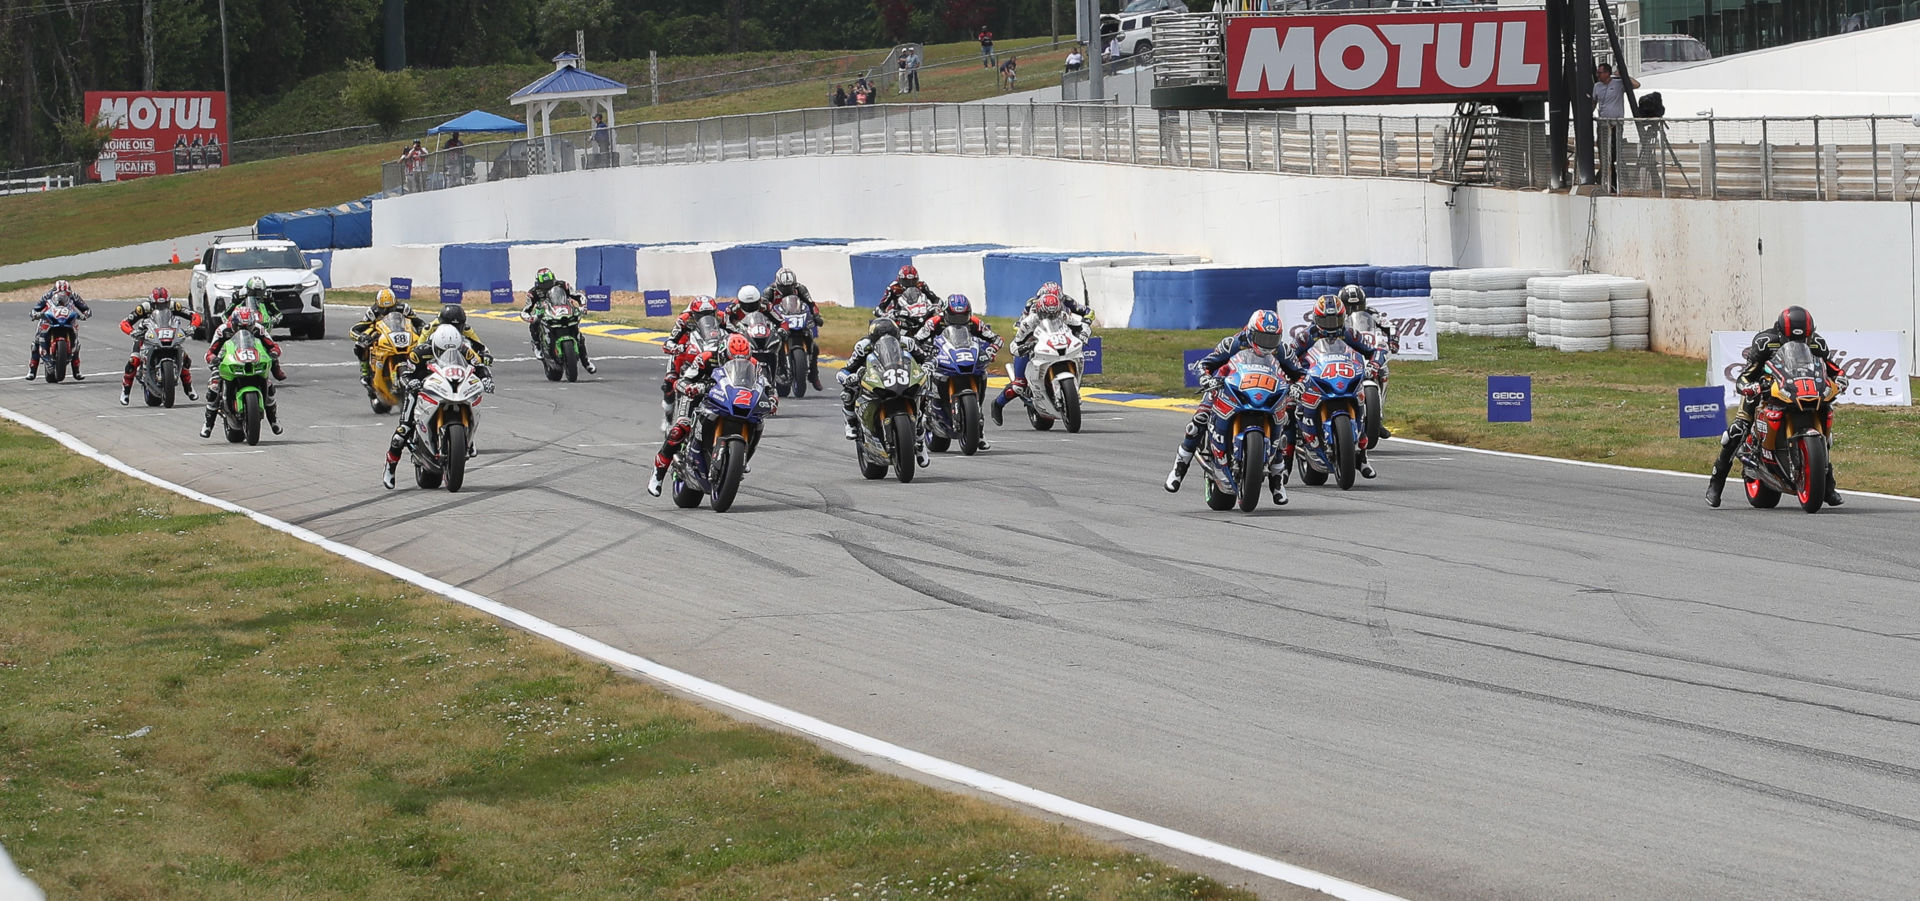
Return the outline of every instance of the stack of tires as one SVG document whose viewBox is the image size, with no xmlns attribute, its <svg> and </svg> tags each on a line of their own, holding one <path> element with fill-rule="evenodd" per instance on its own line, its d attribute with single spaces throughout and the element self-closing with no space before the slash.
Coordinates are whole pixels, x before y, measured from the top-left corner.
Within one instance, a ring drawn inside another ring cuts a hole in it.
<svg viewBox="0 0 1920 901">
<path fill-rule="evenodd" d="M 1566 352 L 1587 352 L 1611 349 L 1649 350 L 1649 305 L 1647 284 L 1642 280 L 1599 274 L 1558 277 L 1534 277 L 1526 285 L 1526 330 L 1528 339 L 1537 346 L 1550 347 Z"/>
<path fill-rule="evenodd" d="M 1564 274 L 1553 271 L 1510 268 L 1483 268 L 1479 269 L 1442 270 L 1431 273 L 1430 282 L 1437 329 L 1444 334 L 1507 338 L 1522 338 L 1528 335 L 1528 281 L 1544 274 Z"/>
<path fill-rule="evenodd" d="M 1436 269 L 1426 266 L 1344 266 L 1340 267 L 1310 267 L 1299 269 L 1296 278 L 1296 299 L 1315 299 L 1321 296 L 1336 294 L 1343 287 L 1350 284 L 1362 286 L 1370 297 L 1409 297 L 1426 296 L 1429 292 L 1429 275 Z"/>
</svg>

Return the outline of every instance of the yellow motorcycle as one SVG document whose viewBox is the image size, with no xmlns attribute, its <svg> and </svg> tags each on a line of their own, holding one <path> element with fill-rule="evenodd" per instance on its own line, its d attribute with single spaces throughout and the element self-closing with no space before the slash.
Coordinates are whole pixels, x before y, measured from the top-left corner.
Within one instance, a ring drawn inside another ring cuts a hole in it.
<svg viewBox="0 0 1920 901">
<path fill-rule="evenodd" d="M 397 310 L 387 314 L 363 334 L 367 344 L 372 377 L 371 405 L 376 414 L 386 414 L 404 401 L 400 384 L 401 375 L 408 362 L 408 355 L 423 336 L 415 327 L 411 317 Z"/>
<path fill-rule="evenodd" d="M 1749 504 L 1762 509 L 1776 506 L 1783 495 L 1795 496 L 1805 513 L 1817 512 L 1824 503 L 1828 490 L 1832 406 L 1842 386 L 1828 376 L 1825 364 L 1814 356 L 1803 341 L 1786 342 L 1768 363 L 1761 379 L 1763 393 L 1760 408 L 1740 452 L 1744 485 Z"/>
</svg>

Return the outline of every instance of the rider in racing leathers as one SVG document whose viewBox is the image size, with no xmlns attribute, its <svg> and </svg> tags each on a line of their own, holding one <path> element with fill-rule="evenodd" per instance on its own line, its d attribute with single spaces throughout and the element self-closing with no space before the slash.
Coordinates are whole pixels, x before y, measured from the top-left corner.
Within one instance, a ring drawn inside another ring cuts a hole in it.
<svg viewBox="0 0 1920 901">
<path fill-rule="evenodd" d="M 121 330 L 135 339 L 130 358 L 123 373 L 123 387 L 120 403 L 124 406 L 129 405 L 131 388 L 142 360 L 141 353 L 152 315 L 157 312 L 174 310 L 169 290 L 164 287 L 156 287 L 150 293 L 149 300 L 136 306 L 122 322 Z M 191 383 L 191 365 L 182 365 L 179 372 L 180 384 L 188 400 L 197 399 Z M 197 314 L 191 318 L 197 322 Z"/>
<path fill-rule="evenodd" d="M 546 351 L 540 342 L 540 325 L 537 310 L 548 303 L 564 298 L 573 303 L 579 303 L 584 299 L 565 282 L 557 279 L 551 269 L 543 268 L 536 273 L 534 286 L 528 290 L 521 317 L 529 323 L 530 342 L 537 353 L 544 355 Z M 582 367 L 589 373 L 597 373 L 597 368 L 590 358 L 585 334 L 575 334 Z"/>
<path fill-rule="evenodd" d="M 1094 315 L 1090 305 L 1081 302 L 1065 292 L 1059 282 L 1048 282 L 1043 284 L 1038 292 L 1026 302 L 1022 316 L 1035 312 L 1041 298 L 1049 294 L 1053 294 L 1058 296 L 1064 309 L 1068 312 L 1079 316 L 1090 324 L 1093 320 Z"/>
<path fill-rule="evenodd" d="M 1067 327 L 1084 342 L 1091 336 L 1091 325 L 1086 319 L 1067 310 L 1063 299 L 1055 292 L 1041 295 L 1032 311 L 1023 316 L 1017 325 L 1013 341 L 1013 354 L 1016 359 L 1030 355 L 1034 346 L 1037 327 L 1044 320 L 1063 319 Z M 1028 384 L 1023 372 L 1016 372 L 1011 382 L 991 403 L 991 414 L 996 425 L 1003 425 L 1003 407 L 1017 395 L 1024 399 Z"/>
<path fill-rule="evenodd" d="M 1256 310 L 1241 331 L 1225 338 L 1200 362 L 1202 395 L 1197 410 L 1188 425 L 1176 455 L 1176 460 L 1164 486 L 1168 492 L 1177 492 L 1193 457 L 1211 422 L 1213 395 L 1222 385 L 1218 373 L 1236 354 L 1249 349 L 1273 359 L 1273 364 L 1285 374 L 1289 381 L 1296 381 L 1306 373 L 1283 349 L 1283 327 L 1278 314 L 1271 310 Z M 1285 505 L 1288 501 L 1285 487 L 1290 475 L 1290 457 L 1285 451 L 1269 460 L 1269 483 L 1275 505 Z M 1291 448 L 1291 431 L 1283 441 L 1283 448 Z M 1282 410 L 1283 427 L 1288 415 Z"/>
<path fill-rule="evenodd" d="M 929 318 L 919 331 L 912 336 L 916 344 L 925 347 L 932 347 L 933 337 L 948 326 L 958 326 L 966 328 L 974 338 L 987 344 L 982 365 L 990 364 L 1003 345 L 1003 339 L 988 325 L 972 313 L 970 300 L 964 294 L 952 294 L 947 299 L 943 315 Z M 988 449 L 989 443 L 983 434 L 977 446 L 982 450 Z"/>
<path fill-rule="evenodd" d="M 271 375 L 275 381 L 284 381 L 286 376 L 280 362 L 281 348 L 272 340 L 268 328 L 252 307 L 241 305 L 232 310 L 227 318 L 212 335 L 204 360 L 210 367 L 204 423 L 200 434 L 202 438 L 210 437 L 215 419 L 219 415 L 223 382 L 219 370 L 220 349 L 239 331 L 249 331 L 268 352 L 271 363 Z M 283 432 L 277 420 L 277 404 L 274 385 L 270 382 L 266 385 L 264 413 L 271 431 L 277 435 Z"/>
<path fill-rule="evenodd" d="M 720 326 L 723 332 L 728 331 L 725 319 L 719 315 L 716 303 L 711 296 L 698 295 L 678 318 L 662 345 L 662 351 L 670 355 L 672 359 L 662 383 L 663 409 L 662 432 L 669 430 L 673 418 L 674 392 L 680 372 L 694 362 L 702 354 L 702 349 L 694 345 L 689 339 L 693 336 L 697 321 L 703 318 L 710 319 Z"/>
<path fill-rule="evenodd" d="M 1843 393 L 1850 381 L 1832 359 L 1827 342 L 1815 329 L 1809 312 L 1798 306 L 1791 306 L 1782 311 L 1772 328 L 1756 333 L 1752 343 L 1742 352 L 1746 364 L 1734 382 L 1743 397 L 1742 404 L 1721 440 L 1721 448 L 1712 469 L 1706 495 L 1708 506 L 1718 507 L 1723 489 L 1735 455 L 1746 440 L 1761 397 L 1762 377 L 1767 363 L 1785 342 L 1803 341 L 1815 357 L 1823 361 L 1829 376 Z M 1837 492 L 1832 466 L 1829 460 L 1825 503 L 1833 507 L 1845 502 Z"/>
<path fill-rule="evenodd" d="M 813 348 L 809 379 L 814 389 L 821 390 L 821 385 L 818 375 L 818 349 L 817 344 L 818 328 L 824 324 L 824 320 L 805 285 L 801 284 L 793 270 L 784 267 L 778 270 L 772 283 L 762 292 L 770 309 L 776 309 L 787 296 L 797 298 L 804 306 L 811 318 L 813 326 L 813 333 L 816 343 Z"/>
<path fill-rule="evenodd" d="M 59 299 L 79 310 L 82 320 L 92 317 L 88 305 L 72 288 L 69 282 L 63 279 L 57 281 L 39 300 L 31 310 L 30 317 L 36 319 Z M 36 379 L 40 359 L 47 348 L 48 336 L 47 329 L 44 323 L 39 323 L 31 347 L 28 381 Z M 78 381 L 84 381 L 84 375 L 80 372 L 79 335 L 75 328 L 71 348 L 71 377 Z"/>
<path fill-rule="evenodd" d="M 918 288 L 929 301 L 937 295 L 928 285 L 920 280 L 917 268 L 911 265 L 905 265 L 900 268 L 896 280 L 890 283 L 876 309 L 878 315 L 891 317 L 897 313 L 902 298 L 908 290 Z"/>
<path fill-rule="evenodd" d="M 354 342 L 354 353 L 359 362 L 361 381 L 369 396 L 373 397 L 372 372 L 369 353 L 376 334 L 375 326 L 389 314 L 398 311 L 407 317 L 415 331 L 423 335 L 427 332 L 427 323 L 405 303 L 398 300 L 390 288 L 380 288 L 374 301 L 363 314 L 362 318 L 350 328 L 350 334 Z"/>
<path fill-rule="evenodd" d="M 728 336 L 724 349 L 718 353 L 702 351 L 694 354 L 675 382 L 680 392 L 689 399 L 689 404 L 706 393 L 715 369 L 734 359 L 752 360 L 751 342 L 743 335 L 735 333 Z M 680 448 L 693 431 L 693 416 L 690 408 L 687 413 L 676 418 L 667 432 L 662 446 L 656 455 L 655 468 L 647 487 L 649 494 L 655 497 L 660 496 L 667 471 Z M 758 440 L 748 447 L 747 455 L 750 460 Z"/>
<path fill-rule="evenodd" d="M 486 358 L 462 337 L 459 327 L 444 322 L 435 326 L 428 339 L 415 344 L 408 352 L 409 369 L 402 378 L 405 394 L 402 417 L 390 442 L 384 465 L 383 486 L 392 490 L 396 483 L 396 472 L 402 450 L 406 448 L 415 424 L 422 384 L 430 372 L 429 366 L 444 353 L 459 350 L 477 378 L 481 378 L 486 393 L 493 393 L 495 385 Z M 478 452 L 471 440 L 467 447 L 469 458 Z"/>
<path fill-rule="evenodd" d="M 1367 295 L 1360 286 L 1351 284 L 1342 288 L 1336 296 L 1345 306 L 1349 324 L 1356 313 L 1369 313 L 1371 325 L 1385 337 L 1388 353 L 1398 353 L 1400 348 L 1398 332 L 1391 321 L 1369 309 Z M 1384 391 L 1390 370 L 1383 364 L 1378 367 L 1380 385 Z M 1379 438 L 1383 440 L 1391 437 L 1391 432 L 1383 423 L 1380 427 Z"/>
<path fill-rule="evenodd" d="M 1318 299 L 1303 333 L 1281 352 L 1281 356 L 1290 360 L 1298 368 L 1304 369 L 1309 351 L 1321 339 L 1334 339 L 1342 342 L 1360 356 L 1384 369 L 1387 359 L 1387 349 L 1376 344 L 1370 335 L 1363 334 L 1347 325 L 1347 310 L 1339 298 L 1333 295 L 1323 295 Z M 1368 451 L 1363 447 L 1355 447 L 1359 472 L 1363 478 L 1374 479 L 1378 473 L 1368 459 Z M 1297 416 L 1289 416 L 1287 428 L 1286 456 L 1290 462 L 1293 449 L 1293 438 L 1297 430 Z"/>
<path fill-rule="evenodd" d="M 840 398 L 846 422 L 846 439 L 857 440 L 859 435 L 858 422 L 855 405 L 862 373 L 879 341 L 888 335 L 896 338 L 904 352 L 921 364 L 927 360 L 925 349 L 911 339 L 901 334 L 898 323 L 889 318 L 879 317 L 871 321 L 868 334 L 854 345 L 845 368 L 838 377 L 842 390 Z M 926 432 L 916 424 L 916 462 L 923 468 L 930 465 L 931 458 L 925 442 Z"/>
</svg>

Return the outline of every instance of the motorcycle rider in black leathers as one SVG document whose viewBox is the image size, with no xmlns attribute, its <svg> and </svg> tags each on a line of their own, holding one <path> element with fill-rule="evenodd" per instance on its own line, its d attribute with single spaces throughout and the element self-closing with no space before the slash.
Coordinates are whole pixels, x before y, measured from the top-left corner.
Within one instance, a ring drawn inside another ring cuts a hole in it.
<svg viewBox="0 0 1920 901">
<path fill-rule="evenodd" d="M 30 317 L 37 320 L 44 311 L 55 303 L 56 298 L 64 297 L 64 301 L 79 311 L 83 320 L 91 318 L 91 312 L 85 301 L 73 290 L 69 282 L 63 279 L 57 281 L 39 300 L 31 310 Z M 36 330 L 31 349 L 28 380 L 32 381 L 36 378 L 41 357 L 47 348 L 47 332 L 43 323 Z M 78 381 L 84 381 L 84 377 L 80 370 L 79 337 L 76 329 L 72 340 L 70 365 L 72 378 Z"/>
<path fill-rule="evenodd" d="M 130 392 L 142 359 L 141 355 L 151 315 L 159 311 L 173 311 L 173 302 L 166 287 L 157 287 L 151 290 L 148 301 L 138 304 L 121 323 L 121 330 L 134 338 L 134 345 L 123 375 L 123 387 L 120 403 L 125 406 L 130 404 Z M 191 384 L 191 365 L 181 365 L 179 372 L 180 383 L 185 396 L 190 400 L 198 399 Z M 198 317 L 195 313 L 191 318 L 197 323 Z"/>
<path fill-rule="evenodd" d="M 900 268 L 896 280 L 890 283 L 876 309 L 878 315 L 892 317 L 898 313 L 901 299 L 909 289 L 919 288 L 924 296 L 930 301 L 937 296 L 930 286 L 920 280 L 917 268 L 911 265 L 905 265 Z"/>
<path fill-rule="evenodd" d="M 773 282 L 764 290 L 763 295 L 770 310 L 777 309 L 786 297 L 795 297 L 804 305 L 812 320 L 816 344 L 813 349 L 809 379 L 815 391 L 822 389 L 818 374 L 818 356 L 817 339 L 818 329 L 825 322 L 805 285 L 799 282 L 793 270 L 784 267 L 777 271 Z"/>
<path fill-rule="evenodd" d="M 892 319 L 882 317 L 871 320 L 868 334 L 855 344 L 849 356 L 847 364 L 838 377 L 842 389 L 840 398 L 846 422 L 846 439 L 859 440 L 859 422 L 855 407 L 862 373 L 880 339 L 890 335 L 898 339 L 901 349 L 919 363 L 924 364 L 927 359 L 926 351 L 910 338 L 901 334 L 899 324 Z M 930 466 L 931 458 L 925 442 L 925 431 L 917 428 L 919 434 L 915 449 L 916 461 L 921 468 Z"/>
<path fill-rule="evenodd" d="M 536 313 L 539 307 L 556 299 L 554 292 L 558 291 L 558 297 L 567 299 L 573 303 L 581 303 L 584 299 L 565 282 L 558 279 L 550 269 L 542 268 L 537 273 L 533 287 L 528 290 L 522 316 L 528 320 L 530 341 L 537 354 L 544 354 L 545 350 L 540 343 L 540 324 Z M 588 373 L 597 373 L 597 368 L 590 358 L 585 334 L 577 334 L 576 338 L 582 366 Z"/>
<path fill-rule="evenodd" d="M 1399 353 L 1399 335 L 1393 323 L 1376 312 L 1369 310 L 1367 296 L 1363 288 L 1357 285 L 1347 285 L 1336 295 L 1346 308 L 1348 318 L 1350 323 L 1354 314 L 1364 312 L 1371 313 L 1370 319 L 1372 324 L 1385 338 L 1388 353 Z M 1388 368 L 1384 364 L 1379 367 L 1381 388 L 1384 390 L 1388 375 Z M 1391 438 L 1391 431 L 1382 425 L 1380 439 Z"/>
<path fill-rule="evenodd" d="M 272 339 L 268 328 L 251 306 L 240 305 L 231 310 L 226 320 L 213 333 L 205 357 L 210 369 L 206 394 L 207 399 L 201 438 L 210 437 L 215 419 L 219 416 L 223 383 L 219 369 L 220 349 L 238 331 L 250 331 L 268 352 L 271 362 L 271 375 L 275 381 L 286 381 L 286 375 L 280 363 L 281 349 Z M 278 436 L 283 431 L 277 420 L 277 403 L 274 385 L 269 381 L 265 395 L 264 413 L 271 431 Z"/>
<path fill-rule="evenodd" d="M 1721 440 L 1721 446 L 1711 472 L 1705 498 L 1710 507 L 1717 507 L 1734 458 L 1749 434 L 1762 392 L 1761 380 L 1766 365 L 1781 346 L 1788 341 L 1803 341 L 1814 356 L 1824 362 L 1829 376 L 1843 393 L 1850 381 L 1831 357 L 1827 342 L 1816 332 L 1809 312 L 1798 306 L 1790 306 L 1784 310 L 1770 329 L 1758 332 L 1743 353 L 1745 365 L 1734 383 L 1743 397 L 1741 405 Z M 1838 507 L 1845 502 L 1837 492 L 1832 465 L 1829 461 L 1825 504 Z"/>
<path fill-rule="evenodd" d="M 1364 359 L 1384 367 L 1387 359 L 1388 350 L 1378 345 L 1370 335 L 1363 334 L 1346 325 L 1346 308 L 1339 298 L 1332 295 L 1322 295 L 1310 316 L 1306 330 L 1282 351 L 1282 356 L 1290 358 L 1297 368 L 1305 370 L 1308 352 L 1320 340 L 1330 338 L 1340 341 Z M 1359 475 L 1368 479 L 1376 478 L 1378 472 L 1369 461 L 1367 449 L 1356 446 Z M 1285 453 L 1290 464 L 1293 450 L 1293 440 L 1297 430 L 1296 417 L 1289 417 Z"/>
<path fill-rule="evenodd" d="M 1242 330 L 1221 340 L 1214 350 L 1200 361 L 1202 394 L 1198 408 L 1187 427 L 1164 487 L 1170 492 L 1178 492 L 1193 457 L 1210 426 L 1214 393 L 1223 385 L 1217 373 L 1237 354 L 1248 348 L 1269 356 L 1290 381 L 1296 381 L 1306 373 L 1282 346 L 1284 337 L 1280 317 L 1273 310 L 1255 310 Z M 1275 505 L 1285 505 L 1288 501 L 1285 487 L 1290 475 L 1290 454 L 1275 455 L 1269 462 L 1269 483 Z M 1284 408 L 1278 415 L 1283 427 L 1289 429 L 1282 447 L 1291 447 L 1290 415 Z"/>
<path fill-rule="evenodd" d="M 473 375 L 481 379 L 486 393 L 492 393 L 495 387 L 488 363 L 481 351 L 469 345 L 457 326 L 442 322 L 434 328 L 427 338 L 414 345 L 408 352 L 408 367 L 401 380 L 405 394 L 402 417 L 391 439 L 384 465 L 383 484 L 386 489 L 395 488 L 397 466 L 414 430 L 421 388 L 430 371 L 430 365 L 443 353 L 458 349 L 473 371 Z M 467 449 L 469 458 L 478 452 L 470 437 Z"/>
</svg>

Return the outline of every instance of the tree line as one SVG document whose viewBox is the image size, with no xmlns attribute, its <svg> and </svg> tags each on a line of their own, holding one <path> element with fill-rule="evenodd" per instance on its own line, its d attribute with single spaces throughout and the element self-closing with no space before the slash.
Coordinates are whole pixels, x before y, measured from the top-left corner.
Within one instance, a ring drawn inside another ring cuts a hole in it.
<svg viewBox="0 0 1920 901">
<path fill-rule="evenodd" d="M 964 41 L 984 25 L 1003 35 L 1047 33 L 1051 0 L 667 0 L 405 0 L 405 50 L 409 67 L 439 67 L 536 62 L 573 47 L 575 29 L 586 30 L 589 58 L 618 59 L 768 50 L 865 49 L 906 41 Z M 142 90 L 147 76 L 146 40 L 151 33 L 153 90 L 204 91 L 223 88 L 220 0 L 11 0 L 0 7 L 0 169 L 70 161 L 80 154 L 73 145 L 84 141 L 83 94 L 89 90 Z M 225 0 L 231 109 L 239 118 L 310 77 L 381 57 L 383 0 Z M 1061 9 L 1062 26 L 1071 31 L 1072 3 Z"/>
</svg>

